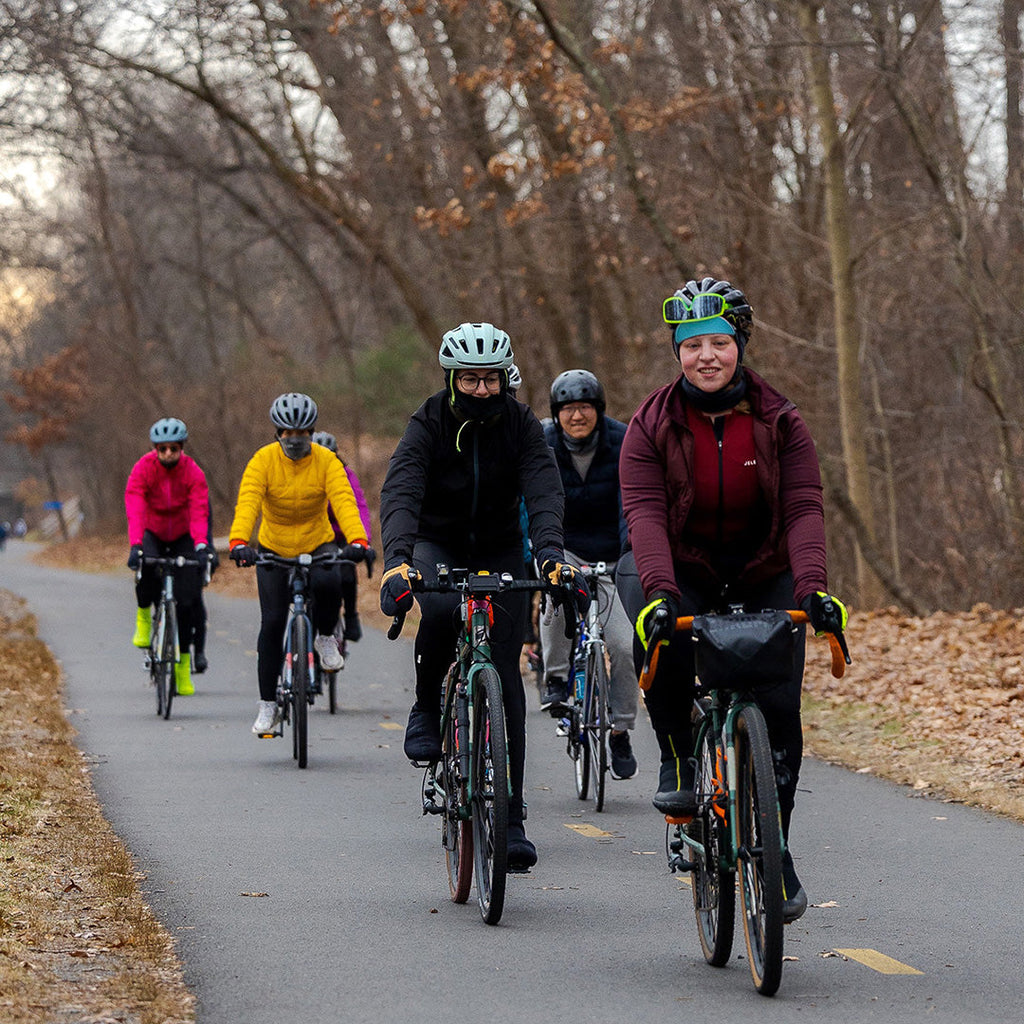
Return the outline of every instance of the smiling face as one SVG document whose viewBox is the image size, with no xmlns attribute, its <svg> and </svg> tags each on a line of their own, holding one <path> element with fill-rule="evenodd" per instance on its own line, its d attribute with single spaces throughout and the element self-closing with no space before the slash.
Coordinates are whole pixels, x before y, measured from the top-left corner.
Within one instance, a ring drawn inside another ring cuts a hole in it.
<svg viewBox="0 0 1024 1024">
<path fill-rule="evenodd" d="M 703 392 L 716 392 L 727 386 L 732 380 L 737 368 L 739 353 L 735 338 L 726 334 L 705 334 L 686 339 L 679 344 L 679 358 L 682 370 L 688 382 Z"/>
<path fill-rule="evenodd" d="M 597 427 L 598 416 L 596 407 L 590 402 L 580 401 L 567 403 L 558 411 L 558 422 L 565 434 L 575 440 L 584 440 L 590 436 Z"/>
</svg>

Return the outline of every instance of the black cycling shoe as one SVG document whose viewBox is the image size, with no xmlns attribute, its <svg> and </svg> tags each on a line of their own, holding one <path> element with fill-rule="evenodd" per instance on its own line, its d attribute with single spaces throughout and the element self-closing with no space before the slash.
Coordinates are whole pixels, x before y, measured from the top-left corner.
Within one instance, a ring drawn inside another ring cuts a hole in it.
<svg viewBox="0 0 1024 1024">
<path fill-rule="evenodd" d="M 541 709 L 549 712 L 552 717 L 561 717 L 563 712 L 568 708 L 569 694 L 568 682 L 557 677 L 551 677 L 547 682 L 545 691 L 541 701 Z"/>
<path fill-rule="evenodd" d="M 193 654 L 191 668 L 193 673 L 198 674 L 204 673 L 208 667 L 208 661 L 204 652 L 196 651 Z"/>
<path fill-rule="evenodd" d="M 694 788 L 694 766 L 687 760 L 679 758 L 670 758 L 661 762 L 658 789 L 653 799 L 653 803 L 656 809 L 669 816 L 678 817 L 692 816 L 697 810 Z"/>
<path fill-rule="evenodd" d="M 808 897 L 798 878 L 790 851 L 787 848 L 784 852 L 782 866 L 784 889 L 783 922 L 787 924 L 798 920 L 806 911 L 808 904 Z"/>
<path fill-rule="evenodd" d="M 611 770 L 614 777 L 621 780 L 628 779 L 634 776 L 637 771 L 637 761 L 632 751 L 629 735 L 627 731 L 619 733 L 611 732 L 609 736 L 609 748 L 611 759 Z"/>
<path fill-rule="evenodd" d="M 537 852 L 535 846 L 526 836 L 523 824 L 509 822 L 507 829 L 507 871 L 518 873 L 526 872 L 537 863 Z"/>
<path fill-rule="evenodd" d="M 404 754 L 412 761 L 417 763 L 432 762 L 439 760 L 441 756 L 440 715 L 436 713 L 425 711 L 414 706 L 410 712 L 404 742 Z"/>
</svg>

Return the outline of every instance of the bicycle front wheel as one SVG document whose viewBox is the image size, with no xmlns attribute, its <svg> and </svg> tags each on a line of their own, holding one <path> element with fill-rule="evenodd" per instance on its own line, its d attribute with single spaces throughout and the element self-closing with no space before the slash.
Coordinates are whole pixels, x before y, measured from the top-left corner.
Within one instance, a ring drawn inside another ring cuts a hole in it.
<svg viewBox="0 0 1024 1024">
<path fill-rule="evenodd" d="M 176 607 L 173 601 L 167 601 L 164 617 L 164 630 L 161 654 L 161 662 L 165 684 L 165 698 L 163 716 L 165 720 L 169 718 L 174 695 L 176 694 L 175 668 L 179 651 L 178 646 L 178 632 Z"/>
<path fill-rule="evenodd" d="M 576 792 L 579 799 L 586 800 L 590 791 L 591 762 L 590 747 L 585 732 L 585 704 L 577 701 L 572 707 L 570 715 L 569 751 L 574 763 L 574 772 Z"/>
<path fill-rule="evenodd" d="M 694 867 L 692 881 L 692 894 L 700 942 L 706 961 L 713 966 L 720 967 L 727 963 L 733 946 L 735 918 L 735 877 L 728 864 L 729 839 L 725 821 L 724 759 L 719 759 L 712 730 L 706 729 L 700 745 L 695 776 L 695 794 L 698 811 L 691 823 L 685 826 L 690 836 L 703 845 L 704 853 L 695 850 L 690 853 Z"/>
<path fill-rule="evenodd" d="M 509 801 L 508 763 L 504 714 L 500 677 L 492 665 L 484 665 L 474 679 L 471 769 L 470 783 L 474 855 L 478 901 L 482 919 L 488 924 L 497 924 L 502 915 L 507 871 L 507 836 Z"/>
<path fill-rule="evenodd" d="M 773 995 L 780 985 L 783 959 L 783 899 L 781 826 L 772 755 L 763 714 L 756 706 L 748 705 L 736 717 L 738 871 L 743 909 L 743 920 L 750 970 L 756 988 L 762 995 Z"/>
<path fill-rule="evenodd" d="M 464 812 L 468 810 L 467 787 L 461 766 L 463 762 L 458 717 L 468 718 L 466 699 L 457 697 L 451 706 L 443 741 L 442 761 L 441 765 L 445 802 L 442 830 L 442 840 L 445 852 L 451 900 L 459 904 L 467 902 L 472 883 L 473 867 L 473 823 Z M 460 734 L 468 739 L 468 723 L 464 722 Z"/>
<path fill-rule="evenodd" d="M 609 725 L 607 709 L 608 680 L 603 647 L 594 645 L 588 654 L 586 674 L 585 709 L 586 717 L 584 731 L 589 749 L 595 810 L 600 813 L 603 809 L 608 766 L 608 739 Z"/>
<path fill-rule="evenodd" d="M 152 629 L 149 656 L 151 679 L 154 686 L 156 698 L 156 712 L 159 717 L 164 717 L 165 707 L 167 703 L 168 688 L 170 684 L 172 671 L 164 661 L 162 656 L 166 626 L 162 603 L 158 603 L 153 613 Z"/>
<path fill-rule="evenodd" d="M 302 616 L 296 615 L 292 621 L 291 644 L 292 663 L 291 700 L 293 738 L 293 756 L 301 770 L 307 767 L 307 741 L 308 695 L 311 681 L 312 661 L 312 651 L 307 620 Z"/>
</svg>

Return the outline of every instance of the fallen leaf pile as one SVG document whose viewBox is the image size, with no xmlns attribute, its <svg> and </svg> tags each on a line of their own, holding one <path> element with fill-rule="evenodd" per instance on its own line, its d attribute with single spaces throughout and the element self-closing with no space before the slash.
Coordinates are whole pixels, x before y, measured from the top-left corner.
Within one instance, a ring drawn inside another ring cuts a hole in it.
<svg viewBox="0 0 1024 1024">
<path fill-rule="evenodd" d="M 852 615 L 847 636 L 853 663 L 840 681 L 829 674 L 827 647 L 810 640 L 805 678 L 805 735 L 808 749 L 824 757 L 907 784 L 922 792 L 979 805 L 1024 819 L 1024 609 L 1001 611 L 982 604 L 967 612 L 939 612 L 925 618 L 907 617 L 892 609 Z"/>
</svg>

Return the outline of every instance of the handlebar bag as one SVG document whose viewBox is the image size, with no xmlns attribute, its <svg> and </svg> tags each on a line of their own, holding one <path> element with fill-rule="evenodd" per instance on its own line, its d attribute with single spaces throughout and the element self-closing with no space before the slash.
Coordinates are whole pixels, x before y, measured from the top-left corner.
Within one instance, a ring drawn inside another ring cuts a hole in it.
<svg viewBox="0 0 1024 1024">
<path fill-rule="evenodd" d="M 784 610 L 750 613 L 696 616 L 693 621 L 692 641 L 695 646 L 696 673 L 705 689 L 727 688 L 746 690 L 769 687 L 790 681 L 794 671 L 796 626 Z"/>
</svg>

